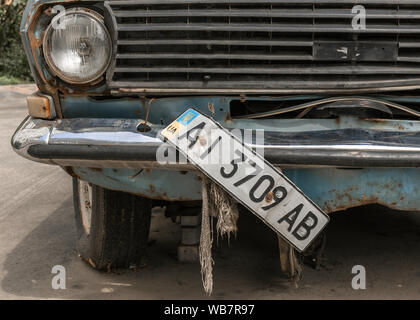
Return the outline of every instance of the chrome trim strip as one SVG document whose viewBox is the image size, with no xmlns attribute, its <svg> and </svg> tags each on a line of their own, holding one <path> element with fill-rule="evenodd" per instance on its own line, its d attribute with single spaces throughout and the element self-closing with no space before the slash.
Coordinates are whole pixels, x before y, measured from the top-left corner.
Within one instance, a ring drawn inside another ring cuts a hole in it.
<svg viewBox="0 0 420 320">
<path fill-rule="evenodd" d="M 354 152 L 370 151 L 381 152 L 420 152 L 420 147 L 406 147 L 384 146 L 378 146 L 365 144 L 345 145 L 301 145 L 295 144 L 297 145 L 283 146 L 284 145 L 279 146 L 273 145 L 269 146 L 270 149 L 283 150 L 294 150 L 298 149 L 313 150 L 329 150 L 333 151 L 334 150 Z M 261 145 L 250 145 L 258 148 L 264 147 Z"/>
<path fill-rule="evenodd" d="M 163 126 L 150 124 L 151 131 L 144 133 L 137 132 L 137 125 L 144 120 L 136 119 L 97 119 L 89 118 L 63 119 L 51 121 L 47 120 L 35 119 L 28 117 L 20 125 L 13 136 L 11 141 L 13 149 L 20 155 L 31 160 L 51 164 L 71 166 L 114 167 L 145 168 L 157 167 L 176 170 L 189 169 L 195 169 L 189 164 L 172 163 L 164 165 L 155 162 L 155 150 L 164 143 L 156 136 Z M 420 131 L 408 132 L 397 131 L 393 132 L 374 130 L 368 131 L 369 141 L 363 141 L 359 143 L 349 143 L 334 136 L 335 130 L 313 131 L 309 137 L 308 132 L 304 133 L 305 139 L 313 139 L 313 146 L 309 141 L 304 143 L 291 139 L 283 132 L 268 132 L 266 141 L 273 144 L 264 146 L 264 155 L 273 163 L 278 166 L 303 166 L 360 167 L 360 163 L 366 161 L 367 166 L 402 167 L 420 167 Z M 321 145 L 317 139 L 317 133 L 329 134 L 328 131 L 332 131 L 331 138 L 326 140 Z M 354 139 L 358 139 L 357 133 L 366 131 L 355 129 L 351 129 L 354 133 Z M 250 144 L 253 148 L 262 148 L 262 145 Z M 34 150 L 38 150 L 38 155 L 34 157 Z M 98 159 L 97 154 L 102 154 L 103 158 Z M 122 154 L 111 154 L 116 150 Z M 383 135 L 382 140 L 375 137 Z M 311 159 L 318 161 L 311 163 Z"/>
</svg>

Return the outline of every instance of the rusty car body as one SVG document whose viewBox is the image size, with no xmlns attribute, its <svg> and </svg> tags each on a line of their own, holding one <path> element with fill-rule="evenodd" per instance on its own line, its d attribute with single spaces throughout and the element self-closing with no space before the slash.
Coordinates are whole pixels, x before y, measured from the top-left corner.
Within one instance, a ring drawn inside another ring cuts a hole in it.
<svg viewBox="0 0 420 320">
<path fill-rule="evenodd" d="M 29 0 L 21 25 L 22 38 L 32 72 L 39 89 L 35 95 L 46 97 L 52 107 L 44 116 L 31 115 L 23 121 L 12 138 L 12 146 L 19 155 L 34 161 L 61 166 L 74 177 L 111 190 L 116 190 L 159 201 L 201 201 L 201 187 L 197 172 L 192 165 L 174 163 L 163 165 L 156 162 L 156 151 L 162 143 L 156 134 L 191 105 L 229 129 L 263 129 L 265 133 L 264 152 L 266 159 L 279 168 L 304 192 L 327 213 L 362 205 L 375 203 L 401 210 L 419 211 L 420 204 L 420 57 L 420 2 L 408 0 L 370 1 L 278 0 L 123 0 L 119 1 Z M 53 9 L 57 4 L 68 10 L 94 10 L 102 17 L 111 39 L 110 63 L 100 77 L 83 84 L 69 83 L 58 76 L 45 60 L 45 32 L 57 12 Z M 353 8 L 356 4 L 366 7 L 366 29 L 352 29 Z M 147 130 L 138 130 L 141 123 L 146 123 Z"/>
</svg>

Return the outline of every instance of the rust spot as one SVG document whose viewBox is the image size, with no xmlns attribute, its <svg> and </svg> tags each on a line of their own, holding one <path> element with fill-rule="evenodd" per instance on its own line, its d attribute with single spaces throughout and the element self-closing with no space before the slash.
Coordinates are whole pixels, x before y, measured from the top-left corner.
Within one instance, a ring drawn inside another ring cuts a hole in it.
<svg viewBox="0 0 420 320">
<path fill-rule="evenodd" d="M 32 37 L 28 40 L 30 40 L 30 45 L 32 49 L 36 49 L 40 47 L 42 42 L 41 41 L 41 40 L 35 37 Z"/>
<path fill-rule="evenodd" d="M 271 202 L 273 199 L 273 192 L 271 191 L 266 195 L 265 200 L 267 202 Z"/>
<path fill-rule="evenodd" d="M 180 171 L 180 174 L 185 175 L 189 172 L 187 171 Z"/>
<path fill-rule="evenodd" d="M 208 108 L 212 115 L 213 118 L 215 115 L 215 111 L 214 104 L 210 102 L 208 102 Z"/>
<path fill-rule="evenodd" d="M 336 199 L 337 199 L 339 203 L 343 198 L 347 197 L 347 199 L 349 203 L 345 205 L 341 205 L 338 203 L 333 202 L 335 201 L 325 202 L 324 205 L 325 209 L 327 213 L 346 210 L 350 208 L 355 207 L 371 204 L 380 204 L 378 197 L 372 196 L 368 198 L 364 195 L 363 194 L 362 199 L 354 199 L 348 194 L 337 194 Z"/>
<path fill-rule="evenodd" d="M 52 8 L 50 7 L 48 8 L 43 12 L 47 15 L 50 16 L 52 12 Z"/>
<path fill-rule="evenodd" d="M 232 118 L 229 112 L 226 112 L 224 120 L 227 121 L 232 121 Z"/>
<path fill-rule="evenodd" d="M 90 170 L 98 172 L 102 172 L 103 171 L 102 168 L 89 167 Z"/>
<path fill-rule="evenodd" d="M 35 78 L 39 78 L 40 80 L 37 84 L 40 90 L 41 91 L 52 96 L 55 106 L 58 119 L 59 118 L 63 118 L 59 100 L 57 88 L 50 85 L 46 79 L 38 62 L 37 56 L 41 56 L 40 52 L 41 40 L 43 38 L 45 30 L 42 33 L 40 38 L 36 38 L 34 30 L 36 25 L 42 13 L 42 5 L 39 4 L 32 6 L 30 16 L 32 15 L 31 19 L 28 19 L 26 23 L 27 35 L 28 39 L 33 62 L 35 67 L 33 71 Z"/>
<path fill-rule="evenodd" d="M 324 207 L 327 213 L 330 212 L 345 210 L 354 207 L 366 205 L 371 204 L 381 204 L 378 197 L 371 195 L 373 196 L 367 197 L 364 193 L 360 197 L 354 198 L 352 192 L 355 190 L 359 190 L 359 186 L 351 186 L 343 191 L 336 191 L 336 189 L 332 189 L 327 192 L 334 194 L 334 198 L 330 201 L 324 202 Z M 381 187 L 384 188 L 391 188 L 390 184 L 386 184 Z M 397 205 L 396 203 L 392 203 L 391 206 Z"/>
<path fill-rule="evenodd" d="M 68 174 L 73 177 L 80 179 L 80 177 L 73 171 L 72 167 L 66 166 L 62 168 L 64 169 L 63 170 Z"/>
<path fill-rule="evenodd" d="M 381 123 L 387 121 L 387 119 L 373 118 L 363 118 L 365 119 L 360 119 L 362 120 L 370 122 L 379 123 Z"/>
<path fill-rule="evenodd" d="M 149 185 L 149 189 L 151 193 L 155 193 L 156 190 L 154 185 L 150 184 Z"/>
<path fill-rule="evenodd" d="M 134 193 L 136 195 L 144 198 L 148 198 L 156 200 L 169 201 L 185 201 L 189 202 L 194 201 L 198 201 L 187 198 L 179 197 L 181 198 L 170 198 L 166 193 L 162 193 L 162 195 L 152 194 Z"/>
<path fill-rule="evenodd" d="M 240 102 L 244 103 L 245 101 L 246 103 L 246 96 L 242 94 L 240 96 Z"/>
</svg>

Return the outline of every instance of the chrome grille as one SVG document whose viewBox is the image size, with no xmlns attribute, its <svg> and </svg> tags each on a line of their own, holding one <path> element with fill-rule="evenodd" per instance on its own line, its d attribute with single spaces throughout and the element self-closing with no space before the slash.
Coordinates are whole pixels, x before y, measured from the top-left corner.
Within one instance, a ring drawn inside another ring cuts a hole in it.
<svg viewBox="0 0 420 320">
<path fill-rule="evenodd" d="M 399 86 L 420 86 L 420 0 L 361 0 L 357 1 L 341 0 L 170 0 L 107 1 L 106 6 L 113 17 L 116 37 L 116 61 L 108 77 L 110 87 L 114 89 L 125 88 L 145 92 L 178 91 L 203 92 L 207 90 L 224 92 L 229 91 L 267 92 L 312 91 L 323 89 L 345 90 L 350 89 L 387 88 Z M 352 11 L 353 6 L 362 4 L 367 10 L 366 30 L 356 30 L 352 28 L 351 21 L 355 15 Z M 349 50 L 358 54 L 349 54 Z M 344 49 L 347 53 L 342 55 Z"/>
</svg>

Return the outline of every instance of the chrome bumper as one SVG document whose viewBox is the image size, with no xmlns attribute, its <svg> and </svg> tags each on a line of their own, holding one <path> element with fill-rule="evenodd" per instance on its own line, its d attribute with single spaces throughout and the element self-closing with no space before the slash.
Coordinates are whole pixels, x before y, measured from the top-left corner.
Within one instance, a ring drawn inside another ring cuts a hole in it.
<svg viewBox="0 0 420 320">
<path fill-rule="evenodd" d="M 159 164 L 156 160 L 156 152 L 162 141 L 155 136 L 163 126 L 151 125 L 151 131 L 144 133 L 137 132 L 137 126 L 141 120 L 129 119 L 100 119 L 86 118 L 51 120 L 35 119 L 28 117 L 20 125 L 13 136 L 11 142 L 14 149 L 18 154 L 28 159 L 39 162 L 63 166 L 100 167 L 111 168 L 160 168 L 180 170 L 195 170 L 191 164 Z M 280 167 L 304 167 L 308 166 L 323 167 L 420 167 L 420 131 L 384 131 L 368 129 L 342 129 L 305 132 L 265 132 L 264 156 L 271 163 Z"/>
</svg>

